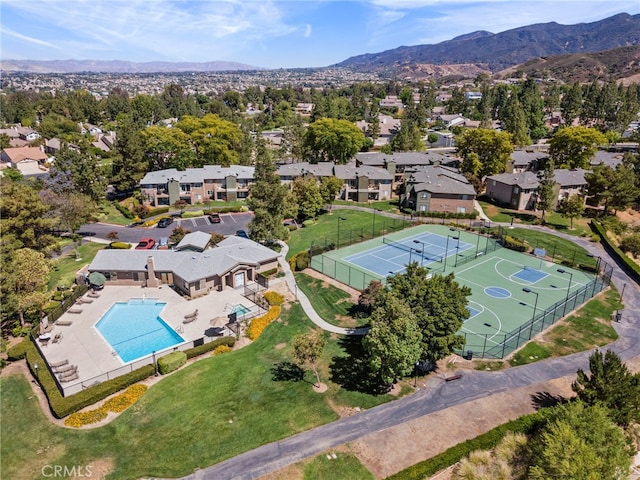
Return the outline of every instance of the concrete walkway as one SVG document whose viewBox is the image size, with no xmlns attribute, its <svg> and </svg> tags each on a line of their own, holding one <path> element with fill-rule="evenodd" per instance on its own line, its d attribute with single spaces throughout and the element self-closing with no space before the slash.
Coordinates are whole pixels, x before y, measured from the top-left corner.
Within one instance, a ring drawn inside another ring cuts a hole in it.
<svg viewBox="0 0 640 480">
<path fill-rule="evenodd" d="M 334 333 L 346 335 L 363 335 L 368 331 L 368 327 L 350 328 L 344 328 L 333 325 L 325 321 L 314 309 L 306 294 L 302 290 L 298 289 L 294 276 L 289 264 L 286 260 L 286 256 L 289 250 L 288 245 L 283 242 L 279 242 L 282 247 L 281 254 L 278 258 L 279 263 L 282 269 L 285 274 L 285 278 L 287 285 L 291 292 L 295 292 L 296 297 L 307 315 L 314 324 L 327 331 Z"/>
<path fill-rule="evenodd" d="M 276 442 L 270 443 L 194 473 L 184 478 L 191 480 L 255 479 L 335 447 L 355 440 L 371 433 L 386 429 L 456 405 L 460 405 L 501 392 L 521 387 L 538 385 L 551 380 L 574 375 L 578 369 L 588 370 L 588 359 L 593 350 L 494 372 L 478 371 L 465 371 L 464 378 L 457 382 L 447 382 L 433 376 L 428 379 L 426 388 L 413 394 Z M 521 227 L 541 230 L 571 240 L 613 267 L 612 282 L 619 291 L 624 291 L 623 302 L 625 306 L 621 321 L 613 324 L 620 338 L 602 349 L 610 349 L 617 353 L 624 362 L 640 356 L 640 291 L 637 284 L 620 269 L 601 246 L 584 238 L 570 236 L 541 227 L 517 225 Z M 317 317 L 311 319 L 319 326 L 338 333 L 342 330 Z M 295 282 L 288 265 L 283 265 L 289 287 L 296 291 Z M 308 314 L 316 315 L 306 297 L 302 298 L 298 291 L 299 299 Z M 523 398 L 523 402 L 531 402 L 530 398 Z"/>
</svg>

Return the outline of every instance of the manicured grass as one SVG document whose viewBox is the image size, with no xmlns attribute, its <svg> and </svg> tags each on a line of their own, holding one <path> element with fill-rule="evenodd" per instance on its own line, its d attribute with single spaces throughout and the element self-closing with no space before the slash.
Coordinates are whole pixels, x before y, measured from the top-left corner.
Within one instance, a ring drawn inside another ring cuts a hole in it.
<svg viewBox="0 0 640 480">
<path fill-rule="evenodd" d="M 75 274 L 84 265 L 91 262 L 98 251 L 104 249 L 107 245 L 99 243 L 88 242 L 72 250 L 56 260 L 54 271 L 51 273 L 48 284 L 48 289 L 51 290 L 60 285 L 64 285 L 68 288 L 75 280 Z"/>
<path fill-rule="evenodd" d="M 338 222 L 340 222 L 340 245 L 344 246 L 350 241 L 354 242 L 363 236 L 368 239 L 372 238 L 372 234 L 381 235 L 383 231 L 388 231 L 395 225 L 394 231 L 396 231 L 404 224 L 410 224 L 397 219 L 392 219 L 379 215 L 375 215 L 375 226 L 373 221 L 374 217 L 373 213 L 353 210 L 340 209 L 334 211 L 330 214 L 324 214 L 318 217 L 316 224 L 304 227 L 293 231 L 288 242 L 289 248 L 288 258 L 301 251 L 309 249 L 312 241 L 315 245 L 324 246 L 338 241 Z M 346 220 L 338 220 L 342 218 Z"/>
<path fill-rule="evenodd" d="M 343 327 L 353 327 L 365 325 L 369 321 L 366 319 L 358 319 L 353 317 L 356 305 L 349 300 L 350 295 L 338 288 L 329 284 L 323 285 L 322 281 L 312 277 L 303 273 L 296 273 L 295 276 L 298 286 L 308 297 L 317 313 L 325 320 L 331 324 Z"/>
<path fill-rule="evenodd" d="M 336 205 L 347 206 L 355 206 L 367 208 L 376 209 L 388 212 L 397 213 L 399 212 L 398 201 L 394 200 L 381 201 L 368 203 L 361 203 L 341 200 L 337 200 L 332 204 Z"/>
<path fill-rule="evenodd" d="M 537 214 L 514 210 L 497 206 L 489 202 L 480 200 L 479 202 L 482 207 L 484 212 L 492 221 L 496 222 L 509 223 L 514 219 L 514 225 L 521 224 L 540 224 L 540 213 Z M 573 222 L 573 229 L 571 229 L 571 222 L 569 218 L 565 218 L 558 212 L 546 212 L 544 225 L 570 235 L 580 236 L 591 233 L 588 225 L 590 218 L 575 218 Z"/>
<path fill-rule="evenodd" d="M 133 220 L 123 216 L 122 213 L 113 206 L 112 202 L 105 201 L 100 204 L 99 208 L 99 212 L 97 216 L 97 220 L 101 222 L 124 226 L 130 224 Z M 134 201 L 133 199 L 130 201 Z"/>
<path fill-rule="evenodd" d="M 531 247 L 545 248 L 547 256 L 559 261 L 565 261 L 570 263 L 586 265 L 595 267 L 598 259 L 587 256 L 588 252 L 585 249 L 570 241 L 560 237 L 543 232 L 522 228 L 514 228 L 507 231 L 508 234 L 514 237 L 526 241 Z"/>
<path fill-rule="evenodd" d="M 355 456 L 341 452 L 330 452 L 330 453 L 319 455 L 305 465 L 303 480 L 323 480 L 327 479 L 338 480 L 372 480 L 375 478 L 373 474 L 367 470 Z M 330 454 L 336 454 L 335 460 Z M 327 458 L 328 454 L 332 458 Z"/>
<path fill-rule="evenodd" d="M 346 357 L 346 347 L 342 341 L 329 339 L 320 367 L 322 381 L 328 384 L 330 390 L 321 396 L 313 391 L 309 381 L 278 380 L 276 374 L 281 363 L 290 360 L 287 343 L 295 333 L 308 330 L 312 326 L 297 303 L 283 313 L 282 320 L 271 324 L 256 342 L 242 349 L 201 360 L 174 373 L 151 387 L 136 404 L 111 423 L 100 428 L 79 431 L 55 427 L 45 420 L 25 379 L 17 376 L 1 379 L 2 395 L 0 401 L 2 443 L 0 447 L 0 466 L 5 478 L 39 478 L 42 467 L 47 464 L 72 465 L 86 465 L 105 460 L 112 461 L 114 470 L 108 479 L 127 479 L 145 477 L 177 477 L 234 456 L 263 444 L 275 441 L 339 418 L 329 405 L 359 406 L 370 407 L 392 400 L 391 395 L 372 395 L 354 391 L 339 398 L 334 393 L 341 388 L 332 381 L 338 378 L 345 383 L 353 368 L 344 361 L 340 376 L 336 372 L 336 356 Z M 310 381 L 312 373 L 304 377 Z"/>
<path fill-rule="evenodd" d="M 618 335 L 611 325 L 611 319 L 614 312 L 622 307 L 617 289 L 613 287 L 588 302 L 574 313 L 544 333 L 540 340 L 530 342 L 513 356 L 509 363 L 513 366 L 536 362 L 544 358 L 563 356 L 591 349 L 595 346 L 600 346 L 608 344 L 616 340 Z"/>
</svg>

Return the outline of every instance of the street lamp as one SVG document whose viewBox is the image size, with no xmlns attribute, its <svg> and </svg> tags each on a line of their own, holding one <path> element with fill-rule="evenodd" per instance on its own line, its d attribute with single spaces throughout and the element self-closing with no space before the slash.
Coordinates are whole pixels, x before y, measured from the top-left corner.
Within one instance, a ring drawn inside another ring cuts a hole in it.
<svg viewBox="0 0 640 480">
<path fill-rule="evenodd" d="M 597 256 L 591 253 L 588 253 L 587 256 L 591 258 L 597 258 L 596 267 L 595 266 L 596 272 L 596 276 L 600 275 L 599 274 L 599 271 L 600 265 L 602 258 L 601 256 Z"/>
<path fill-rule="evenodd" d="M 373 208 L 373 215 L 372 234 L 372 238 L 375 238 L 375 227 L 376 215 L 376 211 L 380 212 L 383 210 L 379 209 Z"/>
<path fill-rule="evenodd" d="M 346 220 L 346 218 L 344 217 L 338 217 L 337 230 L 337 247 L 339 250 L 340 246 L 340 221 L 342 220 Z"/>
<path fill-rule="evenodd" d="M 421 266 L 423 266 L 424 258 L 425 244 L 426 243 L 418 240 L 413 240 L 413 243 L 420 244 L 422 244 L 422 250 L 420 251 L 421 255 Z"/>
<path fill-rule="evenodd" d="M 34 363 L 33 368 L 34 366 L 34 371 L 36 378 L 37 379 L 39 380 L 38 368 L 38 364 L 36 363 Z"/>
<path fill-rule="evenodd" d="M 156 352 L 154 350 L 152 353 L 153 357 L 154 371 L 154 376 L 158 377 L 158 373 L 156 359 L 156 355 L 155 357 Z"/>
<path fill-rule="evenodd" d="M 572 280 L 573 273 L 565 270 L 563 269 L 557 269 L 557 273 L 558 272 L 562 274 L 569 274 L 570 276 L 569 284 L 567 289 L 567 293 L 565 302 L 568 302 L 568 299 L 570 291 Z"/>
</svg>

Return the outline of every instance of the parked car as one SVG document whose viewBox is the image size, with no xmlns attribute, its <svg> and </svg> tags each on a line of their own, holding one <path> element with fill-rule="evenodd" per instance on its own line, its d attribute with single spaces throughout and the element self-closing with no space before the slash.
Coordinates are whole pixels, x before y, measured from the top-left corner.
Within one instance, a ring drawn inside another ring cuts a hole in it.
<svg viewBox="0 0 640 480">
<path fill-rule="evenodd" d="M 157 247 L 155 247 L 159 250 L 168 250 L 169 248 L 169 239 L 166 237 L 162 237 L 164 238 L 160 238 L 157 244 Z"/>
<path fill-rule="evenodd" d="M 163 218 L 162 218 L 158 221 L 157 226 L 159 228 L 165 228 L 169 226 L 169 225 L 173 223 L 174 219 L 169 217 L 165 217 Z"/>
<path fill-rule="evenodd" d="M 210 223 L 221 223 L 221 218 L 219 214 L 217 213 L 213 213 L 208 216 Z"/>
<path fill-rule="evenodd" d="M 144 238 L 139 241 L 139 242 L 135 248 L 135 249 L 146 250 L 153 249 L 156 243 L 155 239 L 149 238 Z"/>
<path fill-rule="evenodd" d="M 236 236 L 242 237 L 245 238 L 250 238 L 245 230 L 237 230 L 236 232 Z"/>
</svg>

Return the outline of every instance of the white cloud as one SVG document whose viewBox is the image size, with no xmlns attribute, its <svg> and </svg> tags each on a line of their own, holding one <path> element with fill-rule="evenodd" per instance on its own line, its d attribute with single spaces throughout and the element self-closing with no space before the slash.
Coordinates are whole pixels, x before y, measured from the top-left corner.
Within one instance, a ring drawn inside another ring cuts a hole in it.
<svg viewBox="0 0 640 480">
<path fill-rule="evenodd" d="M 312 34 L 312 25 L 310 24 L 306 24 L 304 28 L 304 32 L 303 34 L 304 38 L 310 38 Z"/>
<path fill-rule="evenodd" d="M 0 26 L 0 34 L 9 36 L 24 41 L 38 45 L 53 48 L 58 48 L 51 43 L 35 38 L 27 36 Z"/>
</svg>

